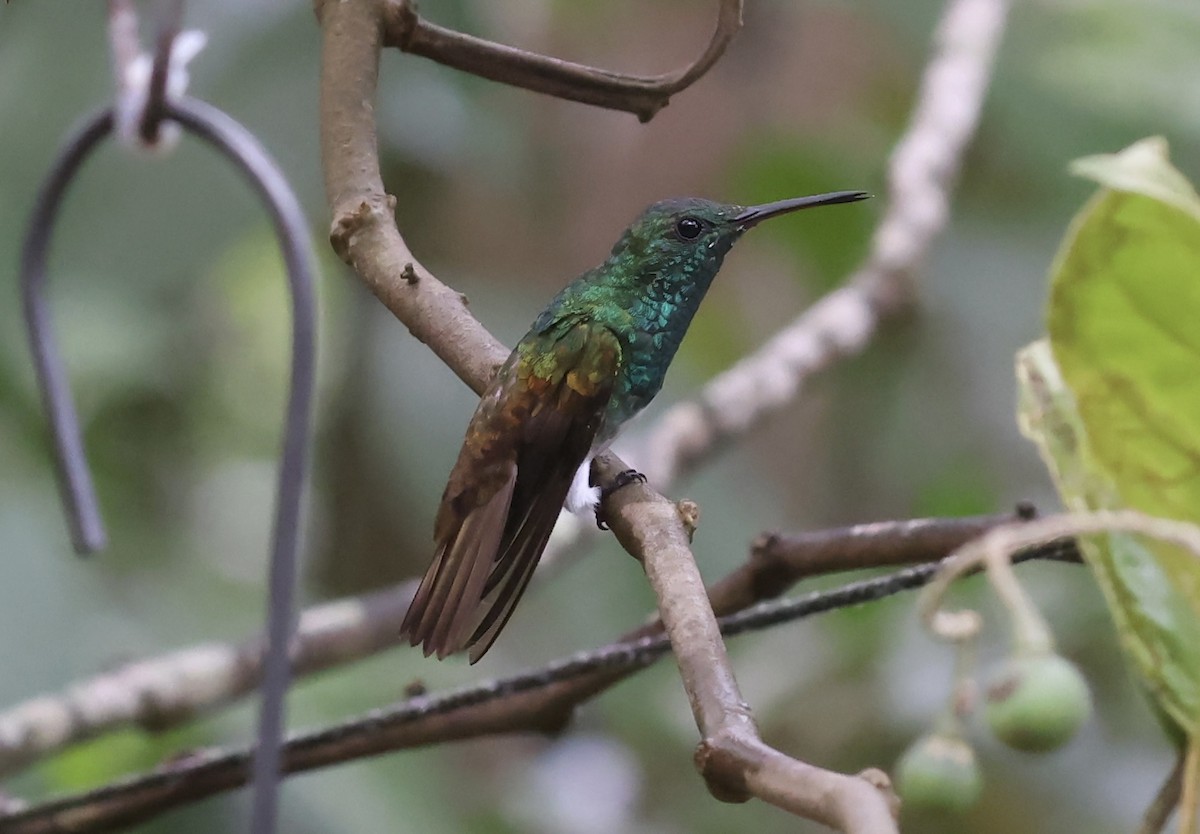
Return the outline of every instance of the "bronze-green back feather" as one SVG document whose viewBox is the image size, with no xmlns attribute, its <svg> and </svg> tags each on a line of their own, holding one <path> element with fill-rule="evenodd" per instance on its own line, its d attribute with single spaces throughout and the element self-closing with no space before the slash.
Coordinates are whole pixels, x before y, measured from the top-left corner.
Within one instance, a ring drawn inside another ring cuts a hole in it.
<svg viewBox="0 0 1200 834">
<path fill-rule="evenodd" d="M 543 332 L 531 331 L 519 344 L 483 395 L 442 498 L 435 525 L 436 553 L 402 625 L 402 634 L 439 658 L 470 647 L 472 663 L 485 653 L 503 627 L 527 585 L 557 519 L 576 469 L 589 451 L 606 408 L 622 360 L 619 339 L 605 327 L 582 318 L 557 323 Z"/>
</svg>

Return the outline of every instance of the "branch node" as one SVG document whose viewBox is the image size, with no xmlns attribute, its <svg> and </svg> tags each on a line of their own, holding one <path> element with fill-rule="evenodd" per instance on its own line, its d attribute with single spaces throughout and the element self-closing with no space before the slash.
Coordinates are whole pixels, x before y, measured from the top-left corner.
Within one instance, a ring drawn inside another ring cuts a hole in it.
<svg viewBox="0 0 1200 834">
<path fill-rule="evenodd" d="M 397 48 L 403 51 L 409 51 L 416 31 L 420 22 L 418 5 L 417 0 L 400 0 L 384 4 L 383 11 L 383 31 L 384 35 L 383 46 Z"/>
<path fill-rule="evenodd" d="M 772 562 L 775 558 L 774 551 L 778 546 L 782 536 L 781 531 L 764 531 L 757 536 L 751 544 L 750 559 L 755 562 Z"/>
<path fill-rule="evenodd" d="M 682 499 L 676 503 L 676 509 L 687 534 L 689 542 L 693 541 L 700 519 L 700 507 L 696 502 L 690 499 Z"/>
<path fill-rule="evenodd" d="M 407 284 L 414 285 L 420 280 L 414 269 L 413 263 L 411 262 L 406 262 L 401 272 L 401 277 Z"/>
<path fill-rule="evenodd" d="M 750 585 L 754 599 L 768 599 L 778 597 L 799 578 L 784 552 L 786 548 L 784 535 L 780 530 L 761 533 L 752 543 L 748 561 Z"/>
<path fill-rule="evenodd" d="M 349 265 L 353 266 L 352 254 L 356 236 L 368 226 L 372 218 L 372 207 L 366 199 L 353 208 L 335 212 L 329 235 L 329 239 L 332 247 L 340 259 Z"/>
<path fill-rule="evenodd" d="M 883 795 L 893 817 L 898 819 L 901 806 L 901 802 L 895 791 L 889 775 L 884 771 L 878 768 L 871 767 L 863 770 L 856 774 L 856 777 L 868 783 Z"/>
<path fill-rule="evenodd" d="M 711 795 L 719 801 L 736 804 L 746 802 L 753 796 L 746 783 L 746 758 L 731 749 L 736 743 L 736 739 L 729 738 L 726 734 L 719 734 L 711 738 L 702 740 L 696 749 L 694 756 L 695 766 L 704 779 Z"/>
</svg>

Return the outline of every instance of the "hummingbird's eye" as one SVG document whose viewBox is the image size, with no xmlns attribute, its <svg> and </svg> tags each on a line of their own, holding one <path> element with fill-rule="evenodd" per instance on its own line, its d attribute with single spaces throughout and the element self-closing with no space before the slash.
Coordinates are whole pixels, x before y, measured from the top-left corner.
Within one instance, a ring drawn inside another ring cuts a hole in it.
<svg viewBox="0 0 1200 834">
<path fill-rule="evenodd" d="M 688 241 L 694 240 L 699 237 L 703 229 L 703 225 L 701 221 L 692 217 L 685 217 L 676 222 L 675 230 L 679 237 Z"/>
</svg>

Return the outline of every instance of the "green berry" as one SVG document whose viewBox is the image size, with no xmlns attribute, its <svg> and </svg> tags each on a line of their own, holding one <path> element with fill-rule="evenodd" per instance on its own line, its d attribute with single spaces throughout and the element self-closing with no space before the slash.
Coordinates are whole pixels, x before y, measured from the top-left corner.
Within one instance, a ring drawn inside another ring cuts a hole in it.
<svg viewBox="0 0 1200 834">
<path fill-rule="evenodd" d="M 1089 690 L 1083 676 L 1073 664 L 1056 654 L 1035 654 L 1009 658 L 986 688 L 985 718 L 996 737 L 1012 748 L 1027 752 L 1046 752 L 1056 749 L 1070 739 L 1091 713 L 1091 700 Z"/>
<path fill-rule="evenodd" d="M 972 748 L 961 738 L 946 735 L 930 734 L 919 739 L 903 754 L 896 767 L 898 794 L 907 807 L 925 810 L 958 813 L 968 810 L 978 800 L 982 787 L 982 780 Z"/>
</svg>

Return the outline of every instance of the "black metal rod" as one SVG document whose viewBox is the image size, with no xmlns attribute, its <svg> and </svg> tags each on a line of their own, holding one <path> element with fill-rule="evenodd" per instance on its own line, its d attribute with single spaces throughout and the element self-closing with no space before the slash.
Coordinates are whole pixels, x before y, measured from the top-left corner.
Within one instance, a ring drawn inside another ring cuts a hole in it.
<svg viewBox="0 0 1200 834">
<path fill-rule="evenodd" d="M 64 364 L 55 339 L 45 291 L 49 243 L 65 192 L 90 154 L 113 129 L 114 117 L 110 108 L 89 117 L 68 138 L 37 195 L 22 247 L 20 266 L 20 283 L 25 321 L 44 406 L 50 422 L 60 486 L 73 545 L 81 555 L 104 549 L 107 540 L 83 446 L 82 435 L 68 383 Z"/>
<path fill-rule="evenodd" d="M 271 216 L 283 255 L 291 289 L 293 325 L 291 382 L 282 448 L 268 584 L 267 655 L 264 661 L 258 739 L 253 768 L 254 797 L 251 830 L 255 834 L 268 834 L 276 829 L 286 695 L 290 676 L 289 644 L 294 630 L 294 603 L 302 496 L 306 474 L 315 373 L 316 301 L 313 255 L 305 216 L 284 175 L 251 133 L 218 109 L 197 100 L 185 99 L 168 105 L 166 115 L 213 146 L 239 169 L 258 193 Z"/>
<path fill-rule="evenodd" d="M 195 100 L 185 99 L 166 105 L 164 116 L 205 140 L 235 165 L 263 199 L 274 224 L 290 282 L 293 325 L 291 382 L 285 420 L 268 579 L 267 652 L 264 664 L 258 743 L 252 772 L 255 790 L 251 830 L 256 834 L 270 834 L 276 827 L 284 703 L 290 675 L 288 647 L 294 628 L 294 605 L 302 498 L 308 466 L 308 449 L 315 378 L 316 301 L 314 260 L 305 217 L 287 181 L 258 141 L 239 124 L 215 108 Z M 54 224 L 66 189 L 92 150 L 113 130 L 113 112 L 108 110 L 88 118 L 66 143 L 37 197 L 22 250 L 20 281 L 24 312 L 44 405 L 51 424 L 57 465 L 73 542 L 78 552 L 91 552 L 104 548 L 106 537 L 83 447 L 82 435 L 54 334 L 45 294 L 47 254 Z"/>
</svg>

